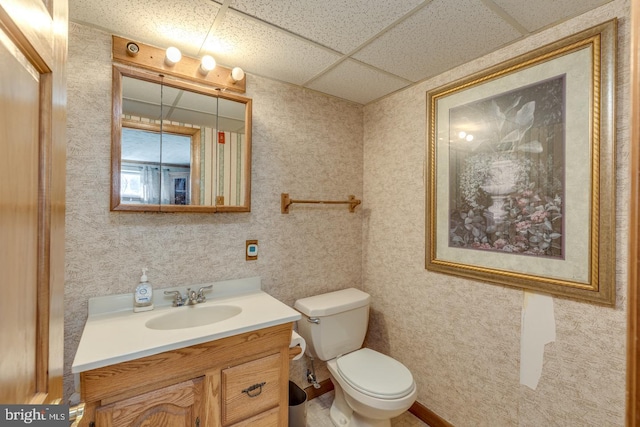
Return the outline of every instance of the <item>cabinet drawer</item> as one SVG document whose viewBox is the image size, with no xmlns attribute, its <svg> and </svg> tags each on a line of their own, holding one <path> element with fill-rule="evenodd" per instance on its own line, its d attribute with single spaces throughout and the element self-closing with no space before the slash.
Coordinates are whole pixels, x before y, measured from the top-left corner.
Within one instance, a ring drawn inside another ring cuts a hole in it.
<svg viewBox="0 0 640 427">
<path fill-rule="evenodd" d="M 251 418 L 242 421 L 230 427 L 254 427 L 258 426 L 263 427 L 280 427 L 279 418 L 279 408 L 275 407 L 265 412 L 259 414 Z"/>
<path fill-rule="evenodd" d="M 281 399 L 280 389 L 282 358 L 281 353 L 269 356 L 229 368 L 222 371 L 222 424 L 226 426 L 240 421 L 279 405 Z"/>
</svg>

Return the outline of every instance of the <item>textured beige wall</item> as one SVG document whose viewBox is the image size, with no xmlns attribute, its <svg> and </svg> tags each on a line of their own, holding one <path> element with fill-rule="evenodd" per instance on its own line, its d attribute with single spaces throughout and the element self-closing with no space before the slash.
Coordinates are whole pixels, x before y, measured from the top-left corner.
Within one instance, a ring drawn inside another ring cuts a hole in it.
<svg viewBox="0 0 640 427">
<path fill-rule="evenodd" d="M 326 291 L 361 285 L 362 209 L 350 214 L 346 206 L 317 206 L 295 205 L 288 216 L 280 213 L 280 193 L 285 192 L 298 199 L 347 199 L 349 194 L 362 196 L 362 107 L 295 87 L 248 75 L 247 96 L 253 99 L 253 145 L 252 212 L 244 214 L 154 214 L 109 212 L 110 172 L 111 35 L 72 23 L 69 40 L 68 137 L 66 241 L 66 304 L 65 311 L 66 373 L 65 390 L 68 398 L 72 389 L 70 369 L 87 315 L 87 299 L 94 296 L 133 292 L 143 266 L 149 267 L 149 280 L 157 288 L 255 276 L 261 276 L 264 290 L 289 305 L 299 298 Z M 251 262 L 244 261 L 246 239 L 259 239 L 259 260 Z M 292 370 L 297 380 L 302 378 L 305 361 L 297 361 Z"/>
<path fill-rule="evenodd" d="M 369 342 L 371 346 L 387 352 L 408 366 L 416 378 L 419 390 L 418 401 L 458 427 L 551 426 L 624 426 L 625 373 L 628 170 L 628 1 L 620 0 L 429 80 L 364 108 L 363 287 L 373 298 Z M 617 278 L 617 303 L 614 309 L 554 297 L 557 340 L 545 347 L 542 376 L 536 390 L 520 385 L 520 334 L 523 291 L 429 272 L 424 269 L 425 209 L 425 188 L 423 178 L 426 131 L 426 91 L 607 20 L 619 17 L 617 112 Z"/>
</svg>

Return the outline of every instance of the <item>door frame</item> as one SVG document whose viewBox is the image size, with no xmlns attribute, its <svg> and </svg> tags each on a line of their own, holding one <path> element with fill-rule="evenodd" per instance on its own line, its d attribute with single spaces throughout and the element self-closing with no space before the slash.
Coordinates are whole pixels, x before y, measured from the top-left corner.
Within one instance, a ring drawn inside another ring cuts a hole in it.
<svg viewBox="0 0 640 427">
<path fill-rule="evenodd" d="M 630 138 L 630 192 L 629 215 L 629 226 L 628 289 L 628 334 L 627 357 L 627 402 L 626 421 L 627 427 L 640 427 L 640 368 L 639 364 L 640 354 L 640 291 L 639 287 L 640 273 L 640 0 L 631 0 L 630 25 L 631 32 L 630 41 L 630 83 L 631 87 Z"/>
</svg>

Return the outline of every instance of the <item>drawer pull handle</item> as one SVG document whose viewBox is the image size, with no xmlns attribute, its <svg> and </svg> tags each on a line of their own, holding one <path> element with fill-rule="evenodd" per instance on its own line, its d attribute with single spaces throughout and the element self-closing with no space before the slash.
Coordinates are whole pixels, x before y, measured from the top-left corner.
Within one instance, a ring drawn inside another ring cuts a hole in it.
<svg viewBox="0 0 640 427">
<path fill-rule="evenodd" d="M 262 388 L 266 383 L 267 382 L 263 382 L 261 383 L 257 383 L 243 390 L 242 389 L 242 393 L 246 393 L 249 397 L 256 397 L 261 394 L 262 390 Z"/>
</svg>

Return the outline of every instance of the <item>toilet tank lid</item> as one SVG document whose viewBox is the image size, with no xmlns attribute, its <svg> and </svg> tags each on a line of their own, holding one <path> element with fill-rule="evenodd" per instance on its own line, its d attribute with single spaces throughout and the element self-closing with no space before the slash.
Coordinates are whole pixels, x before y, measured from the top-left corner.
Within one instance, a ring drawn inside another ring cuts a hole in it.
<svg viewBox="0 0 640 427">
<path fill-rule="evenodd" d="M 296 301 L 294 307 L 303 314 L 309 317 L 318 317 L 327 316 L 362 307 L 370 304 L 370 295 L 364 292 L 354 288 L 349 288 L 341 290 L 304 298 Z"/>
</svg>

